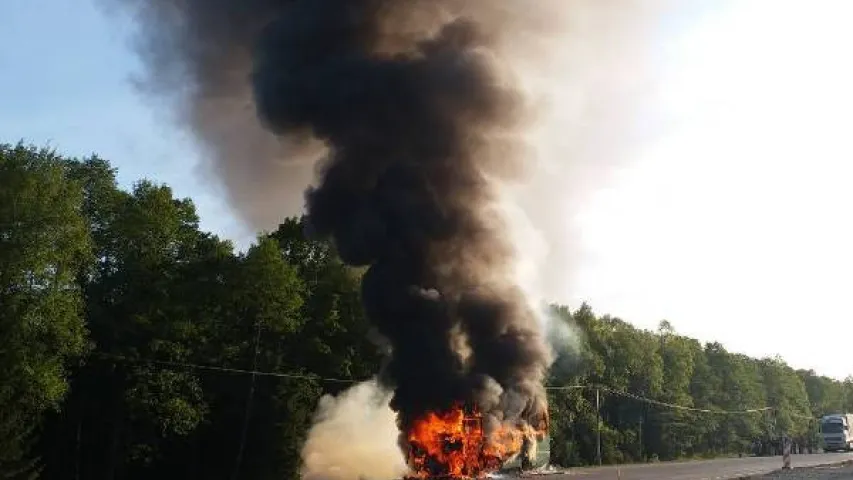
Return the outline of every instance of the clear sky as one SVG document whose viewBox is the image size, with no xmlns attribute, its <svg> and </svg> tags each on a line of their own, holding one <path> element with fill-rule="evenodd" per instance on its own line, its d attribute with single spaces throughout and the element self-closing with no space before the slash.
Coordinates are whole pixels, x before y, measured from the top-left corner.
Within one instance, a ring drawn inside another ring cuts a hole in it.
<svg viewBox="0 0 853 480">
<path fill-rule="evenodd" d="M 179 195 L 192 197 L 199 209 L 204 228 L 245 241 L 246 233 L 217 193 L 215 186 L 198 166 L 199 159 L 190 136 L 164 121 L 163 110 L 152 105 L 150 100 L 139 95 L 131 84 L 141 67 L 132 51 L 128 33 L 130 24 L 117 15 L 107 16 L 102 6 L 108 2 L 93 0 L 10 0 L 3 3 L 0 19 L 0 102 L 0 142 L 15 142 L 20 139 L 39 145 L 55 147 L 64 154 L 86 156 L 95 153 L 110 160 L 118 169 L 119 180 L 126 188 L 142 177 L 169 184 Z"/>
<path fill-rule="evenodd" d="M 732 350 L 759 356 L 780 354 L 795 367 L 810 368 L 840 378 L 853 373 L 849 349 L 853 311 L 853 222 L 849 221 L 853 198 L 853 134 L 853 59 L 847 51 L 853 43 L 853 6 L 845 0 L 805 2 L 743 0 L 734 9 L 710 15 L 671 46 L 672 58 L 660 107 L 680 118 L 676 127 L 646 139 L 630 153 L 630 161 L 587 199 L 579 217 L 584 252 L 571 298 L 588 300 L 596 310 L 616 314 L 643 327 L 653 328 L 661 318 L 669 319 L 678 331 L 705 341 L 718 340 Z M 199 158 L 188 135 L 165 121 L 161 111 L 135 92 L 130 80 L 139 67 L 127 41 L 128 24 L 104 15 L 91 0 L 12 0 L 4 3 L 0 29 L 0 142 L 23 140 L 78 156 L 95 152 L 113 162 L 125 187 L 143 176 L 171 185 L 179 196 L 193 197 L 205 228 L 245 245 L 247 234 L 225 204 L 214 183 L 199 169 Z"/>
<path fill-rule="evenodd" d="M 853 374 L 853 362 L 840 354 L 853 331 L 853 248 L 853 187 L 853 88 L 853 58 L 846 51 L 853 42 L 853 33 L 848 26 L 853 17 L 853 3 L 844 1 L 738 1 L 735 9 L 713 16 L 690 32 L 677 46 L 682 52 L 667 85 L 666 108 L 681 112 L 678 126 L 635 152 L 633 164 L 587 204 L 582 222 L 589 254 L 580 276 L 581 294 L 595 304 L 648 327 L 664 316 L 680 331 L 702 339 L 718 338 L 728 348 L 757 355 L 780 354 L 792 364 L 839 377 Z"/>
</svg>

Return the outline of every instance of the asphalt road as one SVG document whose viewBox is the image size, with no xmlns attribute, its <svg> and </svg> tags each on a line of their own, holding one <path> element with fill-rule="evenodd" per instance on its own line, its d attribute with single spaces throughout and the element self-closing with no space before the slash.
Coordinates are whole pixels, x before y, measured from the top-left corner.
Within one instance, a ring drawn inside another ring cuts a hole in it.
<svg viewBox="0 0 853 480">
<path fill-rule="evenodd" d="M 765 474 L 780 469 L 782 465 L 782 457 L 746 457 L 699 461 L 630 465 L 601 467 L 572 469 L 564 473 L 538 477 L 542 479 L 569 480 L 656 480 L 720 480 L 738 478 L 744 476 Z M 827 453 L 829 454 L 791 455 L 791 464 L 792 468 L 816 466 L 853 460 L 853 453 Z"/>
</svg>

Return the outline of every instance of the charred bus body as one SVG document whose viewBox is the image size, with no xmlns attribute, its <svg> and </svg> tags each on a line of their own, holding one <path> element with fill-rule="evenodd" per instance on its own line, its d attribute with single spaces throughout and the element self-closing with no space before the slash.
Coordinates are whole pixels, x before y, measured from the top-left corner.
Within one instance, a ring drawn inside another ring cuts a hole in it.
<svg viewBox="0 0 853 480">
<path fill-rule="evenodd" d="M 550 435 L 546 432 L 541 439 L 527 439 L 521 453 L 517 455 L 504 464 L 502 470 L 527 470 L 545 467 L 549 464 L 550 458 Z M 529 445 L 526 443 L 533 442 Z"/>
</svg>

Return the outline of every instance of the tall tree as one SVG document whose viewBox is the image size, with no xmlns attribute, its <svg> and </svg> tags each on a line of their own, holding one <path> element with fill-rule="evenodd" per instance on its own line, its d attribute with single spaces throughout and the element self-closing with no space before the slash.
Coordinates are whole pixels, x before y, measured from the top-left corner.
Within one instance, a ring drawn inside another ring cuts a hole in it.
<svg viewBox="0 0 853 480">
<path fill-rule="evenodd" d="M 33 464 L 26 457 L 33 427 L 39 423 L 45 411 L 58 408 L 68 389 L 67 370 L 70 363 L 86 351 L 87 335 L 82 314 L 81 291 L 75 280 L 90 260 L 88 229 L 81 213 L 83 199 L 79 188 L 66 174 L 60 157 L 51 151 L 19 146 L 0 145 L 0 336 L 3 340 L 0 349 L 0 477 L 15 478 L 32 474 Z"/>
<path fill-rule="evenodd" d="M 696 357 L 701 348 L 697 341 L 676 335 L 670 323 L 662 320 L 658 330 L 658 337 L 660 344 L 660 354 L 663 364 L 663 383 L 660 399 L 666 403 L 688 407 L 693 407 L 693 398 L 690 393 L 690 385 L 693 377 Z M 693 454 L 697 439 L 693 427 L 695 420 L 694 415 L 683 410 L 668 408 L 656 408 L 653 420 L 645 431 L 648 436 L 646 441 L 661 459 L 674 459 Z"/>
<path fill-rule="evenodd" d="M 83 205 L 89 228 L 95 241 L 93 250 L 96 261 L 93 268 L 78 278 L 86 297 L 86 313 L 97 350 L 87 365 L 74 375 L 75 395 L 68 402 L 64 421 L 57 419 L 53 452 L 58 456 L 53 465 L 53 475 L 68 469 L 85 478 L 133 477 L 129 469 L 133 464 L 145 469 L 160 457 L 160 446 L 169 435 L 186 435 L 199 425 L 207 408 L 197 374 L 186 370 L 163 370 L 150 362 L 185 362 L 192 356 L 199 338 L 198 319 L 180 295 L 185 291 L 186 274 L 205 238 L 198 230 L 198 220 L 191 201 L 173 199 L 170 188 L 140 181 L 129 194 L 117 188 L 113 172 L 105 162 L 94 158 L 82 162 L 68 161 L 65 169 L 83 185 Z M 64 452 L 74 452 L 73 458 Z"/>
</svg>

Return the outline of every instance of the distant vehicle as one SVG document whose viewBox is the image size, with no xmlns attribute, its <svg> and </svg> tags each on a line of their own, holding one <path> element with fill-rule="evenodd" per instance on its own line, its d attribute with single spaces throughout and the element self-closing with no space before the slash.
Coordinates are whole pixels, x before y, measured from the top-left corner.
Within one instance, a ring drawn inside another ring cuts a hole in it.
<svg viewBox="0 0 853 480">
<path fill-rule="evenodd" d="M 821 418 L 820 426 L 821 438 L 826 451 L 834 450 L 837 451 L 853 451 L 853 420 L 853 414 L 848 413 L 846 414 L 837 414 L 827 415 Z"/>
</svg>

